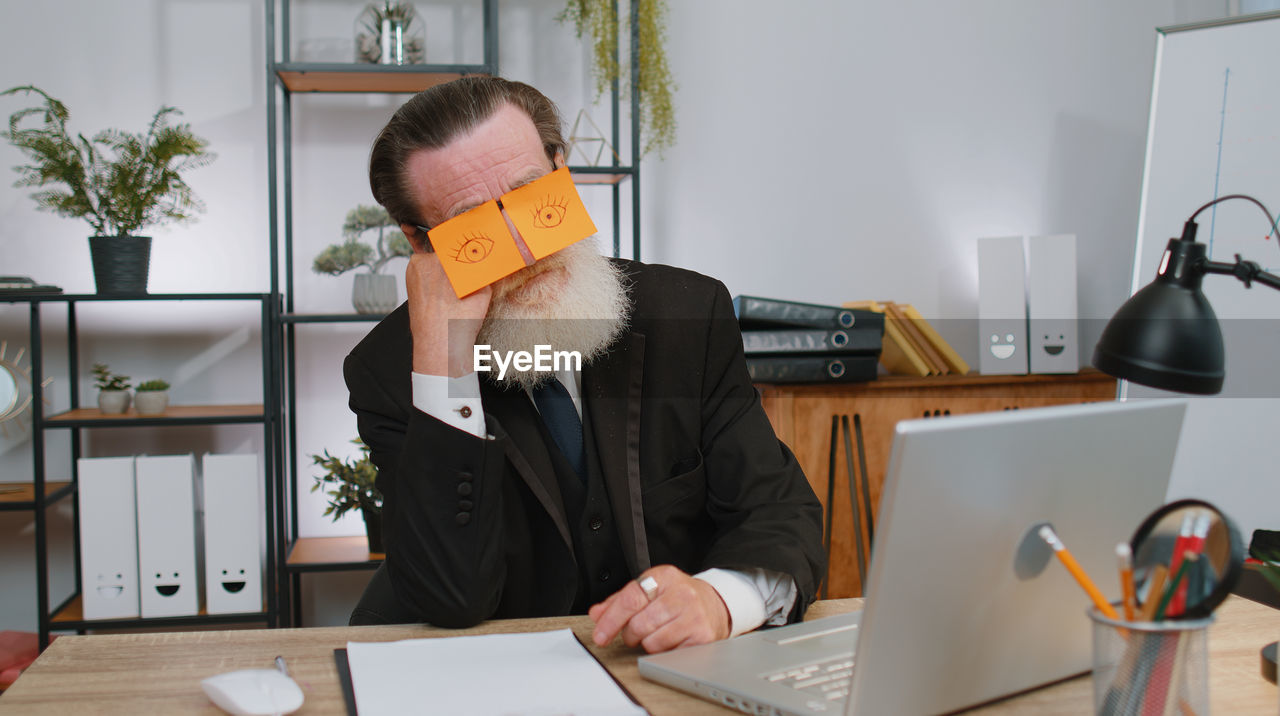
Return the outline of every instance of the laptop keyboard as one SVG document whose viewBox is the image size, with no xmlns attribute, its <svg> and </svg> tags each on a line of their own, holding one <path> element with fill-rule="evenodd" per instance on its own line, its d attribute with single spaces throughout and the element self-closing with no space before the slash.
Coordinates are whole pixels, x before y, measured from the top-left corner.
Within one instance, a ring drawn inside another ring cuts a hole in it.
<svg viewBox="0 0 1280 716">
<path fill-rule="evenodd" d="M 848 696 L 851 684 L 854 661 L 852 656 L 842 656 L 830 660 L 792 668 L 766 675 L 764 678 L 773 683 L 794 688 L 812 696 L 829 701 L 841 701 Z"/>
</svg>

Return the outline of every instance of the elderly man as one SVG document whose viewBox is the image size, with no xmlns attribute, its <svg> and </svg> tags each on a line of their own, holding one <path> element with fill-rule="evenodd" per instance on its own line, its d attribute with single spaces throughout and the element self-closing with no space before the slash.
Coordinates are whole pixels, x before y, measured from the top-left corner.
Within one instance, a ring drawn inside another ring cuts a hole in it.
<svg viewBox="0 0 1280 716">
<path fill-rule="evenodd" d="M 509 217 L 505 217 L 526 267 L 459 299 L 427 237 L 428 230 L 554 171 L 566 162 L 559 115 L 549 99 L 528 85 L 490 77 L 470 77 L 425 90 L 398 110 L 375 141 L 369 162 L 372 191 L 417 249 L 407 268 L 408 301 L 373 329 L 345 360 L 344 371 L 359 429 L 379 470 L 387 560 L 382 570 L 400 612 L 382 617 L 464 628 L 485 619 L 587 613 L 596 622 L 594 640 L 603 645 L 617 636 L 652 653 L 801 618 L 823 571 L 820 506 L 790 451 L 776 439 L 749 379 L 729 297 L 720 282 L 686 270 L 604 258 L 591 238 L 536 261 Z M 582 367 L 476 373 L 474 346 L 484 344 L 496 354 L 544 345 L 582 355 Z"/>
</svg>

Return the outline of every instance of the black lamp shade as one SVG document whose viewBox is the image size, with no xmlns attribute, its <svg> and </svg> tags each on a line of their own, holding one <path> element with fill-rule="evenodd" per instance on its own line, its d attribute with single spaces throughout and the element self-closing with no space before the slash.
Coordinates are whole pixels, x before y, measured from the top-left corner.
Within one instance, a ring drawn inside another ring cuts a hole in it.
<svg viewBox="0 0 1280 716">
<path fill-rule="evenodd" d="M 1094 352 L 1092 364 L 1100 370 L 1116 377 L 1157 388 L 1188 393 L 1213 394 L 1220 392 L 1224 379 L 1225 354 L 1221 330 L 1212 307 L 1199 288 L 1204 274 L 1195 269 L 1194 258 L 1204 255 L 1204 244 L 1171 240 L 1160 275 L 1121 306 L 1106 326 Z"/>
</svg>

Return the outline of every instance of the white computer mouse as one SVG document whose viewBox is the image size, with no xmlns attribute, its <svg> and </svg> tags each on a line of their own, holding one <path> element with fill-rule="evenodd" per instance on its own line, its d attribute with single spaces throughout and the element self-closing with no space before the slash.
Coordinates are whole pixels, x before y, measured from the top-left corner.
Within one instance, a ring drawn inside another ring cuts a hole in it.
<svg viewBox="0 0 1280 716">
<path fill-rule="evenodd" d="M 201 681 L 202 688 L 213 703 L 226 712 L 238 716 L 269 716 L 292 713 L 302 706 L 304 699 L 303 692 L 293 679 L 278 670 L 272 669 L 247 669 L 224 673 L 206 678 Z"/>
</svg>

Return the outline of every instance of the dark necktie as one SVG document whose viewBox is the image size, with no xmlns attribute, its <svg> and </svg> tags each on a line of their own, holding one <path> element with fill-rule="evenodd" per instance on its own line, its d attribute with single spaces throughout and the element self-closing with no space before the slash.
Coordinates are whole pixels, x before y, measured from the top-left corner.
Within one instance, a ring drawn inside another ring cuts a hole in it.
<svg viewBox="0 0 1280 716">
<path fill-rule="evenodd" d="M 573 402 L 567 390 L 561 382 L 554 377 L 544 385 L 532 391 L 533 399 L 552 438 L 579 477 L 585 481 L 586 477 L 584 448 L 582 424 Z"/>
</svg>

